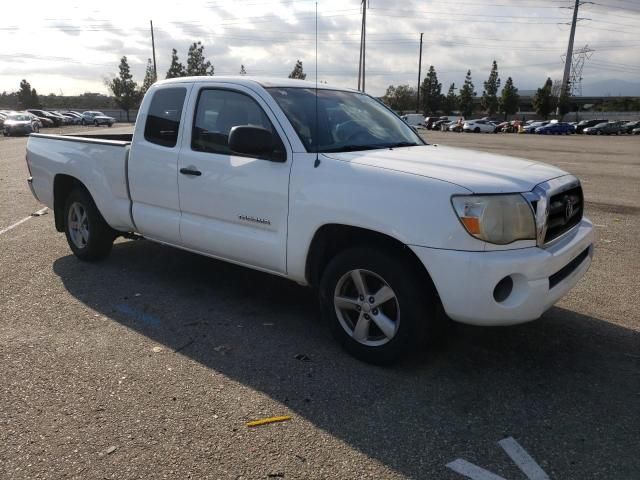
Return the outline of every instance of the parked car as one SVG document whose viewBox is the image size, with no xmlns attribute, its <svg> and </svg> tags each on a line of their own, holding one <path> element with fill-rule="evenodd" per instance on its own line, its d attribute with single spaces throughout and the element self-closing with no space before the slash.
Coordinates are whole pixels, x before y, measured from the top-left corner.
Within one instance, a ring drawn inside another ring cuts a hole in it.
<svg viewBox="0 0 640 480">
<path fill-rule="evenodd" d="M 599 124 L 608 122 L 608 119 L 594 119 L 590 120 L 584 120 L 579 122 L 576 127 L 576 133 L 580 134 L 584 133 L 584 129 L 595 126 Z"/>
<path fill-rule="evenodd" d="M 430 130 L 432 129 L 433 125 L 436 121 L 440 120 L 442 119 L 440 117 L 430 116 L 424 118 L 424 121 L 427 129 Z"/>
<path fill-rule="evenodd" d="M 71 119 L 67 117 L 56 111 L 48 111 L 49 114 L 59 119 L 61 123 L 61 125 L 67 125 L 71 123 Z"/>
<path fill-rule="evenodd" d="M 530 123 L 523 128 L 523 132 L 529 134 L 535 133 L 537 128 L 544 126 L 550 123 L 550 121 L 535 121 Z"/>
<path fill-rule="evenodd" d="M 42 126 L 42 128 L 52 128 L 56 126 L 55 122 L 52 118 L 48 117 L 40 116 L 34 114 L 30 112 L 27 112 L 35 116 L 40 122 Z"/>
<path fill-rule="evenodd" d="M 488 120 L 482 119 L 477 120 L 470 120 L 465 122 L 463 126 L 463 132 L 484 133 L 496 133 L 496 124 Z"/>
<path fill-rule="evenodd" d="M 460 133 L 463 131 L 464 121 L 460 119 L 458 120 L 450 120 L 448 124 L 446 124 L 446 126 L 447 130 L 453 132 Z"/>
<path fill-rule="evenodd" d="M 68 123 L 75 125 L 80 124 L 81 120 L 81 118 L 79 118 L 67 113 L 61 113 L 61 115 L 68 119 Z"/>
<path fill-rule="evenodd" d="M 590 127 L 584 129 L 583 132 L 589 135 L 618 135 L 622 133 L 622 128 L 625 122 L 617 121 L 601 123 L 600 124 Z"/>
<path fill-rule="evenodd" d="M 30 116 L 33 121 L 38 125 L 38 129 L 44 128 L 43 127 L 44 124 L 41 119 L 35 115 L 29 112 L 23 112 L 27 115 Z"/>
<path fill-rule="evenodd" d="M 111 128 L 115 122 L 115 118 L 104 115 L 102 112 L 96 111 L 87 111 L 82 113 L 81 125 L 89 125 L 93 124 L 97 127 L 101 125 L 106 125 Z"/>
<path fill-rule="evenodd" d="M 20 135 L 26 135 L 39 132 L 39 127 L 37 121 L 33 120 L 27 113 L 13 113 L 6 117 L 3 126 L 3 136 Z"/>
<path fill-rule="evenodd" d="M 439 130 L 442 131 L 446 130 L 451 123 L 451 120 L 447 119 L 443 119 L 441 118 L 433 123 L 432 126 L 432 130 L 437 131 Z"/>
<path fill-rule="evenodd" d="M 623 124 L 621 129 L 622 133 L 627 134 L 631 134 L 634 129 L 639 128 L 640 128 L 640 121 L 631 121 Z"/>
<path fill-rule="evenodd" d="M 79 113 L 74 111 L 66 111 L 61 113 L 64 115 L 72 117 L 74 120 L 73 124 L 80 124 L 82 119 L 82 114 Z"/>
<path fill-rule="evenodd" d="M 541 134 L 565 135 L 574 134 L 575 132 L 575 127 L 567 123 L 561 122 L 551 122 L 547 124 L 536 128 L 534 133 Z"/>
<path fill-rule="evenodd" d="M 424 116 L 420 114 L 406 114 L 400 117 L 410 126 L 417 128 L 426 128 L 424 120 Z"/>
<path fill-rule="evenodd" d="M 640 135 L 640 127 L 638 128 L 636 128 L 631 131 L 631 134 L 634 135 Z"/>
<path fill-rule="evenodd" d="M 6 113 L 2 111 L 0 111 L 0 127 L 2 127 L 4 122 L 4 121 L 9 114 L 9 112 Z"/>
<path fill-rule="evenodd" d="M 27 112 L 31 113 L 35 115 L 40 118 L 46 118 L 50 120 L 53 124 L 53 126 L 58 127 L 63 124 L 63 119 L 59 118 L 58 116 L 54 115 L 47 111 L 38 109 L 27 109 Z"/>
<path fill-rule="evenodd" d="M 554 166 L 482 152 L 427 144 L 409 126 L 375 99 L 363 93 L 297 80 L 236 77 L 186 77 L 157 82 L 145 93 L 133 135 L 56 137 L 31 135 L 26 156 L 33 196 L 52 209 L 56 230 L 65 233 L 71 251 L 85 262 L 107 257 L 117 236 L 139 234 L 151 240 L 284 277 L 296 282 L 317 287 L 322 315 L 341 345 L 358 358 L 375 363 L 389 363 L 416 349 L 439 318 L 440 307 L 453 320 L 478 325 L 510 325 L 536 319 L 569 291 L 588 270 L 593 255 L 594 231 L 592 223 L 583 216 L 583 195 L 579 179 Z M 316 126 L 316 113 L 326 121 Z"/>
</svg>

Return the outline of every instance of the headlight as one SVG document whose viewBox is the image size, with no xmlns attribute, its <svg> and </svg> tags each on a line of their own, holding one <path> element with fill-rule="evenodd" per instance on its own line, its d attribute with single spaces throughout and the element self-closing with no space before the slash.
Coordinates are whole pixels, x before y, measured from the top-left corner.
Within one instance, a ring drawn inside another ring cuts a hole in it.
<svg viewBox="0 0 640 480">
<path fill-rule="evenodd" d="M 458 217 L 468 233 L 477 238 L 493 244 L 508 244 L 517 240 L 536 239 L 536 229 L 533 211 L 527 200 L 521 194 L 508 194 L 504 195 L 480 195 L 458 196 L 452 197 L 452 204 Z"/>
</svg>

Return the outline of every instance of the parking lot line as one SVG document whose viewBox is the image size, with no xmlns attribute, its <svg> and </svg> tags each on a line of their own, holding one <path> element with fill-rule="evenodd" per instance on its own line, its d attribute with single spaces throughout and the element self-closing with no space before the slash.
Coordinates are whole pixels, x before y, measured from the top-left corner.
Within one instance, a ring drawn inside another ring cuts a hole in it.
<svg viewBox="0 0 640 480">
<path fill-rule="evenodd" d="M 448 468 L 472 480 L 505 480 L 504 478 L 475 465 L 463 459 L 458 459 L 446 465 Z"/>
<path fill-rule="evenodd" d="M 507 454 L 524 474 L 531 480 L 550 480 L 547 475 L 535 461 L 520 445 L 516 440 L 511 437 L 508 437 L 498 442 L 499 444 Z"/>
<path fill-rule="evenodd" d="M 1 230 L 0 231 L 0 235 L 1 235 L 13 229 L 18 226 L 34 217 L 43 215 L 49 209 L 45 207 L 35 212 L 29 216 L 24 218 L 13 224 Z"/>
</svg>

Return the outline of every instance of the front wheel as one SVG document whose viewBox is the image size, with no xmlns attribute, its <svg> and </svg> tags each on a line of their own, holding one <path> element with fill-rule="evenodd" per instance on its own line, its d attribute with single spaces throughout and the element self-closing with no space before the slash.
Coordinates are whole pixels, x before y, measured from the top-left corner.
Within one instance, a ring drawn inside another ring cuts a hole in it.
<svg viewBox="0 0 640 480">
<path fill-rule="evenodd" d="M 415 265 L 403 256 L 371 248 L 353 248 L 340 253 L 330 261 L 322 277 L 319 294 L 322 313 L 336 339 L 349 353 L 363 361 L 375 364 L 389 364 L 414 351 L 424 341 L 429 326 L 435 323 L 437 299 L 434 288 L 426 283 L 419 273 Z"/>
<path fill-rule="evenodd" d="M 68 196 L 65 206 L 64 214 L 65 224 L 64 229 L 69 246 L 75 255 L 82 260 L 89 261 L 99 260 L 108 256 L 112 248 L 113 242 L 116 236 L 114 231 L 106 222 L 98 210 L 91 196 L 85 189 L 77 188 Z"/>
<path fill-rule="evenodd" d="M 480 129 L 481 128 L 477 127 L 474 129 L 474 133 L 480 133 Z"/>
<path fill-rule="evenodd" d="M 97 120 L 95 121 L 94 122 L 95 127 L 99 127 L 99 123 Z"/>
</svg>

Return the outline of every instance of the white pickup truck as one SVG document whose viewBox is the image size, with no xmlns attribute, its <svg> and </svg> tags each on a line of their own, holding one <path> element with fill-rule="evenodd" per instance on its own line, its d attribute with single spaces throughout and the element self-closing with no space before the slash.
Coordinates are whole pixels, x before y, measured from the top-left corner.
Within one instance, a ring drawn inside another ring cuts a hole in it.
<svg viewBox="0 0 640 480">
<path fill-rule="evenodd" d="M 442 307 L 450 319 L 476 325 L 509 325 L 536 319 L 569 291 L 587 271 L 593 254 L 593 224 L 583 216 L 584 202 L 579 179 L 557 168 L 536 162 L 425 143 L 406 123 L 375 99 L 363 93 L 295 80 L 217 77 L 178 78 L 154 84 L 143 99 L 133 135 L 71 136 L 31 134 L 27 148 L 28 180 L 35 198 L 54 210 L 56 230 L 65 233 L 72 252 L 82 260 L 100 260 L 109 254 L 118 235 L 139 235 L 154 241 L 278 275 L 317 288 L 323 314 L 340 343 L 358 358 L 377 363 L 391 362 L 419 346 L 437 320 Z"/>
</svg>

